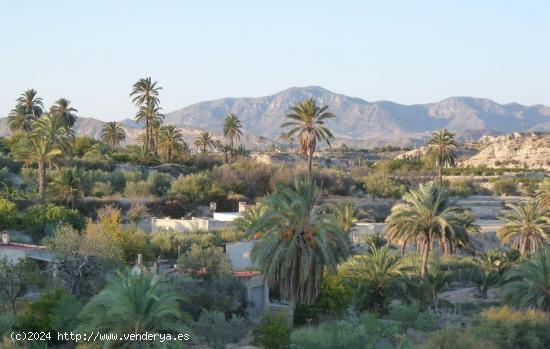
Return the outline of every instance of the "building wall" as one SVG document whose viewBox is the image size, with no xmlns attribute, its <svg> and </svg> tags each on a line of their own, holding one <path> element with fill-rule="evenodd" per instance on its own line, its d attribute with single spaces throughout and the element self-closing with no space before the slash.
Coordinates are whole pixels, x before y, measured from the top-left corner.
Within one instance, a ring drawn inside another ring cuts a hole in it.
<svg viewBox="0 0 550 349">
<path fill-rule="evenodd" d="M 156 232 L 170 230 L 181 232 L 196 231 L 211 231 L 224 229 L 230 221 L 221 221 L 209 219 L 196 218 L 188 219 L 153 218 L 151 220 L 151 232 Z"/>
<path fill-rule="evenodd" d="M 226 253 L 232 265 L 233 269 L 238 271 L 254 269 L 254 265 L 251 259 L 250 253 L 256 241 L 252 240 L 253 241 L 239 241 L 231 243 L 226 243 Z"/>
<path fill-rule="evenodd" d="M 386 223 L 369 223 L 361 222 L 355 224 L 350 233 L 350 238 L 353 244 L 358 244 L 362 243 L 363 237 L 367 235 L 383 235 L 386 227 Z"/>
</svg>

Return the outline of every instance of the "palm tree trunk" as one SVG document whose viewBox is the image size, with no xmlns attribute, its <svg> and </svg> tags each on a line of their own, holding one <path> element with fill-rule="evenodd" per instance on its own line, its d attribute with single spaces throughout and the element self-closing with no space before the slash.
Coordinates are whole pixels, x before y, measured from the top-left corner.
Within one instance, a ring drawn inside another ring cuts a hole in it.
<svg viewBox="0 0 550 349">
<path fill-rule="evenodd" d="M 149 119 L 147 116 L 146 121 L 146 134 L 145 145 L 148 150 L 150 149 L 150 134 Z"/>
<path fill-rule="evenodd" d="M 309 153 L 308 160 L 308 179 L 311 180 L 312 170 L 312 160 L 313 154 L 311 153 Z"/>
<path fill-rule="evenodd" d="M 233 161 L 233 152 L 234 142 L 233 137 L 230 137 L 230 153 L 229 155 L 230 163 L 234 162 Z M 227 160 L 226 161 L 227 163 Z"/>
<path fill-rule="evenodd" d="M 41 161 L 41 162 L 38 163 L 39 185 L 39 198 L 41 203 L 44 204 L 45 200 L 45 188 L 46 172 L 45 163 Z"/>
<path fill-rule="evenodd" d="M 421 274 L 421 278 L 424 279 L 427 277 L 428 273 L 428 263 L 429 259 L 430 249 L 431 242 L 429 236 L 428 236 L 425 241 L 422 253 L 422 259 Z"/>
<path fill-rule="evenodd" d="M 442 174 L 443 170 L 441 166 L 439 166 L 438 169 L 438 175 L 439 181 L 439 185 L 442 186 Z"/>
<path fill-rule="evenodd" d="M 292 328 L 294 323 L 294 316 L 296 305 L 296 300 L 294 296 L 290 296 L 292 297 L 289 299 L 288 309 L 287 320 L 287 324 L 289 328 Z"/>
</svg>

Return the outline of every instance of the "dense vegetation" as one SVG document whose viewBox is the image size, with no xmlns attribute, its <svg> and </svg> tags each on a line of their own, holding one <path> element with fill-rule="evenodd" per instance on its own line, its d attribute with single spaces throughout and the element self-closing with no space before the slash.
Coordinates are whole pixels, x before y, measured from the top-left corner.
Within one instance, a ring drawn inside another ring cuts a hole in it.
<svg viewBox="0 0 550 349">
<path fill-rule="evenodd" d="M 266 348 L 371 348 L 381 343 L 394 348 L 548 348 L 550 319 L 550 185 L 548 180 L 508 176 L 479 180 L 469 175 L 503 175 L 494 169 L 455 169 L 457 142 L 448 130 L 438 130 L 429 141 L 427 159 L 383 159 L 331 164 L 331 159 L 314 158 L 319 145 L 330 145 L 332 134 L 323 121 L 335 117 L 326 106 L 318 106 L 314 100 L 306 100 L 291 108 L 280 139 L 291 149 L 295 140 L 305 163 L 264 163 L 254 160 L 239 142 L 244 131 L 237 114 L 228 114 L 223 123 L 223 138 L 206 131 L 187 141 L 175 126 L 163 124 L 159 84 L 148 77 L 133 84 L 131 97 L 144 130 L 136 145 L 125 144 L 125 130 L 118 122 L 105 123 L 101 140 L 74 135 L 78 111 L 63 97 L 47 110 L 35 90 L 24 91 L 9 117 L 11 136 L 0 139 L 0 229 L 9 231 L 13 242 L 42 244 L 56 256 L 55 274 L 27 260 L 0 259 L 0 334 L 6 347 L 11 341 L 5 336 L 12 331 L 74 331 L 190 333 L 192 342 L 220 348 L 252 336 L 252 344 Z M 223 247 L 227 242 L 257 239 L 250 256 L 286 305 L 284 313 L 266 313 L 258 324 L 251 323 L 245 286 L 237 278 Z M 146 232 L 147 217 L 201 214 L 210 202 L 216 202 L 218 210 L 236 210 L 240 201 L 256 204 L 225 230 L 209 232 Z M 500 249 L 481 250 L 470 241 L 480 230 L 472 213 L 458 204 L 455 199 L 472 195 L 522 196 L 523 201 L 505 208 L 504 225 L 497 231 Z M 352 229 L 358 221 L 387 222 L 386 234 L 369 236 L 358 247 L 351 243 Z M 475 289 L 475 301 L 459 303 L 447 297 L 450 292 Z M 158 273 L 160 260 L 177 266 L 168 273 Z M 43 347 L 73 346 L 52 337 Z M 365 152 L 377 154 L 399 150 L 388 147 Z M 127 347 L 137 347 L 144 343 L 126 342 Z"/>
</svg>

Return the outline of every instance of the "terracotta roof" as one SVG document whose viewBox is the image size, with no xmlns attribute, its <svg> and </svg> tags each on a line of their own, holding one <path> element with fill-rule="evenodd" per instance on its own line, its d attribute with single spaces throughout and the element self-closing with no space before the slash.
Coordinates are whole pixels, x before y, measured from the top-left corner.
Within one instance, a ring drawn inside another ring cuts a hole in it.
<svg viewBox="0 0 550 349">
<path fill-rule="evenodd" d="M 258 271 L 236 271 L 235 273 L 234 271 L 234 276 L 237 277 L 251 277 L 256 276 L 262 274 Z"/>
</svg>

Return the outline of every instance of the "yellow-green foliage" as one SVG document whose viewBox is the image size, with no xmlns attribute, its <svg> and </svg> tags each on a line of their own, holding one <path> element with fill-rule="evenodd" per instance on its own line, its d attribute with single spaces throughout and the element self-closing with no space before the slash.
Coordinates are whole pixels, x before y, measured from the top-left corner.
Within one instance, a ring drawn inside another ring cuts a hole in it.
<svg viewBox="0 0 550 349">
<path fill-rule="evenodd" d="M 507 306 L 499 308 L 492 308 L 485 311 L 474 322 L 472 331 L 479 338 L 484 338 L 493 342 L 502 348 L 541 349 L 546 348 L 550 348 L 550 315 L 543 312 L 531 309 L 516 310 Z"/>
</svg>

